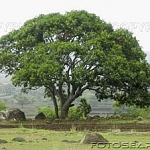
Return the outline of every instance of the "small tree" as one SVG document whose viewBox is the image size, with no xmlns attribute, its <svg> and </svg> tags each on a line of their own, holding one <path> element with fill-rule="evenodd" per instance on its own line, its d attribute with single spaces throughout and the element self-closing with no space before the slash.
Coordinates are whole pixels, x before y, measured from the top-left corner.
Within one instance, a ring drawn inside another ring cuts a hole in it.
<svg viewBox="0 0 150 150">
<path fill-rule="evenodd" d="M 80 106 L 79 104 L 78 108 L 80 111 L 82 115 L 83 113 L 83 117 L 86 117 L 88 113 L 89 114 L 91 112 L 91 108 L 90 104 L 88 104 L 85 98 L 81 98 L 80 102 Z"/>
<path fill-rule="evenodd" d="M 14 97 L 17 102 L 17 104 L 21 105 L 22 108 L 25 107 L 23 106 L 31 103 L 29 99 L 22 93 L 20 93 L 15 95 L 14 96 Z"/>
</svg>

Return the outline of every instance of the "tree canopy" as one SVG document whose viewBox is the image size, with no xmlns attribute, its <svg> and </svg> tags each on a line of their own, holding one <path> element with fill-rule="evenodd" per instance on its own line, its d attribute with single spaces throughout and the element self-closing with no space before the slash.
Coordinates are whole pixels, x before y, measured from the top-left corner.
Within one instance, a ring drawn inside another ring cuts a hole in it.
<svg viewBox="0 0 150 150">
<path fill-rule="evenodd" d="M 59 13 L 54 13 L 46 15 L 41 15 L 25 22 L 21 28 L 13 31 L 6 35 L 0 38 L 0 66 L 1 72 L 4 72 L 8 75 L 12 75 L 12 83 L 16 86 L 21 86 L 25 91 L 45 86 L 45 95 L 52 98 L 55 108 L 56 117 L 58 117 L 58 101 L 60 101 L 61 107 L 61 118 L 67 117 L 69 107 L 86 89 L 94 90 L 99 101 L 108 98 L 116 100 L 123 104 L 136 105 L 141 107 L 150 106 L 150 101 L 148 91 L 150 84 L 150 66 L 145 59 L 146 56 L 138 42 L 130 31 L 123 29 L 114 30 L 111 24 L 107 23 L 94 14 L 89 13 L 83 10 L 79 11 L 70 11 L 63 15 Z"/>
</svg>

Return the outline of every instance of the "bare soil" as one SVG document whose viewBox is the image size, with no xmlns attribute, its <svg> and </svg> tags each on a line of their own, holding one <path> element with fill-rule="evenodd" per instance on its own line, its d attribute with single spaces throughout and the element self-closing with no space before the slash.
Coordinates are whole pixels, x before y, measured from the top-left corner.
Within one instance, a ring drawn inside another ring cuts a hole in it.
<svg viewBox="0 0 150 150">
<path fill-rule="evenodd" d="M 28 120 L 24 122 L 9 121 L 4 121 L 0 120 L 0 128 L 18 128 L 20 127 L 29 128 L 44 129 L 49 130 L 64 131 L 68 131 L 72 130 L 83 131 L 89 130 L 90 131 L 111 131 L 117 129 L 118 129 L 123 132 L 124 131 L 130 131 L 145 132 L 150 131 L 150 123 L 128 123 L 122 124 L 124 123 L 116 124 L 113 123 L 109 124 L 103 124 L 92 121 L 58 121 L 40 120 Z"/>
</svg>

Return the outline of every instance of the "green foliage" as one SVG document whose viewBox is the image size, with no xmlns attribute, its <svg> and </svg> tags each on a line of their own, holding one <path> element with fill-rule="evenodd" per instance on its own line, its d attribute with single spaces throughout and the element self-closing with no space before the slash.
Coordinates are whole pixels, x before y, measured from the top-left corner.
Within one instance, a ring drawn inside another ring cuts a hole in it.
<svg viewBox="0 0 150 150">
<path fill-rule="evenodd" d="M 75 106 L 73 107 L 72 107 L 69 109 L 68 118 L 75 119 L 82 119 L 83 117 L 82 113 L 81 113 L 79 108 Z"/>
<path fill-rule="evenodd" d="M 91 107 L 90 104 L 88 104 L 85 98 L 81 98 L 80 103 L 78 107 L 75 106 L 70 108 L 69 111 L 68 116 L 69 118 L 78 119 L 82 119 L 86 117 L 91 111 Z"/>
<path fill-rule="evenodd" d="M 86 117 L 91 111 L 91 107 L 87 102 L 85 98 L 81 98 L 80 103 L 78 107 L 79 111 L 82 115 L 84 117 Z"/>
<path fill-rule="evenodd" d="M 113 106 L 114 108 L 115 113 L 116 113 L 123 117 L 138 118 L 140 117 L 146 119 L 150 119 L 150 107 L 146 108 L 139 108 L 135 106 L 125 107 L 126 106 L 122 106 L 118 105 L 120 106 Z M 126 113 L 125 111 L 126 109 Z"/>
<path fill-rule="evenodd" d="M 126 117 L 137 118 L 139 115 L 139 111 L 137 107 L 133 106 L 129 107 L 127 110 Z"/>
<path fill-rule="evenodd" d="M 0 51 L 1 55 L 0 60 L 0 69 L 8 75 L 12 75 L 12 81 L 14 85 L 23 87 L 25 92 L 32 89 L 37 89 L 40 87 L 45 87 L 45 95 L 51 97 L 54 103 L 55 112 L 58 113 L 57 97 L 61 102 L 61 117 L 64 118 L 68 115 L 63 111 L 67 111 L 71 103 L 76 99 L 82 95 L 85 90 L 95 90 L 97 99 L 100 101 L 108 98 L 116 100 L 123 104 L 136 105 L 141 107 L 150 106 L 150 100 L 148 100 L 148 88 L 150 85 L 150 66 L 145 59 L 146 55 L 142 50 L 137 40 L 132 33 L 127 30 L 122 29 L 114 30 L 111 24 L 106 23 L 94 14 L 89 13 L 83 10 L 79 11 L 71 11 L 63 15 L 58 13 L 54 13 L 46 15 L 40 15 L 40 16 L 27 21 L 20 29 L 13 31 L 6 35 L 0 38 Z M 65 86 L 67 90 L 63 90 Z"/>
<path fill-rule="evenodd" d="M 138 109 L 138 113 L 139 113 L 138 117 L 141 117 L 146 119 L 150 119 L 150 107 L 148 108 L 146 108 Z"/>
<path fill-rule="evenodd" d="M 7 107 L 5 103 L 1 101 L 0 102 L 0 111 L 5 110 L 6 110 Z"/>
<path fill-rule="evenodd" d="M 125 113 L 125 109 L 127 107 L 123 104 L 121 104 L 117 101 L 115 101 L 112 106 L 112 110 L 113 109 L 115 114 L 124 114 Z"/>
<path fill-rule="evenodd" d="M 54 109 L 52 108 L 49 107 L 51 106 L 39 107 L 41 106 L 37 106 L 35 107 L 39 110 L 37 111 L 43 113 L 46 117 L 47 118 L 54 118 L 55 114 Z"/>
</svg>

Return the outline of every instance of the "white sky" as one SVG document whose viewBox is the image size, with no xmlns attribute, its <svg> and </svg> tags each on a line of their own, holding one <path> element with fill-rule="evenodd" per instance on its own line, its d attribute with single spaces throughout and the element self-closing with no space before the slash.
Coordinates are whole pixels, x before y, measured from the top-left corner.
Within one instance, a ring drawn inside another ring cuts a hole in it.
<svg viewBox="0 0 150 150">
<path fill-rule="evenodd" d="M 150 41 L 149 43 L 150 35 L 150 0 L 1 0 L 0 7 L 0 36 L 6 34 L 13 29 L 19 28 L 26 20 L 31 19 L 40 14 L 45 14 L 57 12 L 64 13 L 68 11 L 75 10 L 85 10 L 91 13 L 95 13 L 97 15 L 102 19 L 105 21 L 113 24 L 114 28 L 118 28 L 121 27 L 126 28 L 131 31 L 132 31 L 139 41 L 140 45 L 142 46 L 144 51 L 150 51 Z"/>
</svg>

